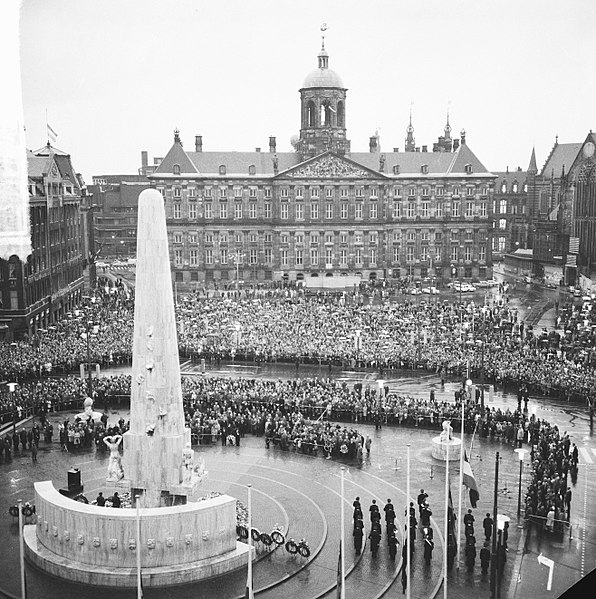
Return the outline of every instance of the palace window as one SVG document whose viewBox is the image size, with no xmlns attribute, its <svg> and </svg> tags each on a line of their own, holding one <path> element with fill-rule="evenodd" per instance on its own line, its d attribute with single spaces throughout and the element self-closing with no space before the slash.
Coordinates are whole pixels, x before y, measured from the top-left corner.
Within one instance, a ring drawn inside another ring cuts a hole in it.
<svg viewBox="0 0 596 599">
<path fill-rule="evenodd" d="M 194 249 L 191 249 L 189 253 L 189 262 L 190 266 L 197 266 L 198 264 L 198 250 Z"/>
<path fill-rule="evenodd" d="M 227 219 L 228 217 L 228 207 L 226 203 L 220 203 L 219 208 L 220 214 L 220 218 L 223 219 Z"/>
<path fill-rule="evenodd" d="M 253 201 L 249 203 L 249 218 L 252 219 L 256 219 L 257 215 L 257 203 Z"/>
<path fill-rule="evenodd" d="M 369 218 L 374 219 L 378 218 L 377 217 L 378 210 L 378 206 L 376 202 L 371 202 L 369 206 Z"/>
<path fill-rule="evenodd" d="M 348 203 L 343 201 L 340 205 L 340 218 L 343 219 L 347 219 L 348 217 Z"/>
<path fill-rule="evenodd" d="M 205 219 L 212 219 L 213 217 L 213 212 L 212 203 L 208 202 L 204 204 L 204 211 Z"/>
<path fill-rule="evenodd" d="M 284 220 L 287 220 L 289 216 L 289 211 L 288 204 L 283 202 L 280 206 L 280 218 Z"/>
<path fill-rule="evenodd" d="M 227 248 L 220 248 L 220 261 L 222 265 L 227 265 L 228 261 L 228 252 Z"/>
<path fill-rule="evenodd" d="M 295 218 L 298 220 L 304 220 L 304 207 L 302 203 L 296 203 L 295 206 Z"/>
<path fill-rule="evenodd" d="M 325 218 L 328 219 L 333 219 L 334 215 L 334 208 L 333 203 L 330 202 L 326 204 L 325 211 Z"/>
<path fill-rule="evenodd" d="M 181 205 L 179 204 L 174 204 L 173 207 L 173 213 L 174 219 L 180 219 L 181 217 Z"/>
<path fill-rule="evenodd" d="M 189 204 L 189 219 L 196 219 L 197 217 L 197 208 L 196 204 Z"/>
<path fill-rule="evenodd" d="M 311 220 L 315 220 L 319 219 L 319 204 L 315 202 L 312 202 L 310 206 L 310 210 Z"/>
<path fill-rule="evenodd" d="M 237 219 L 242 219 L 242 204 L 239 202 L 234 205 L 234 218 Z"/>
<path fill-rule="evenodd" d="M 272 215 L 272 206 L 271 202 L 265 202 L 263 206 L 264 208 L 264 218 L 266 219 L 270 219 Z"/>
</svg>

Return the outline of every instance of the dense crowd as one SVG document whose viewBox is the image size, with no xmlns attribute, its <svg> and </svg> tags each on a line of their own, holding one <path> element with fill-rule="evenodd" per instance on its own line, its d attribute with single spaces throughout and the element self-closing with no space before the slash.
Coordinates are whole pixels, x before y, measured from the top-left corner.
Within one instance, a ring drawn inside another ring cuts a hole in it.
<svg viewBox="0 0 596 599">
<path fill-rule="evenodd" d="M 183 356 L 214 361 L 237 358 L 259 361 L 302 361 L 377 368 L 382 370 L 417 367 L 448 375 L 462 375 L 469 369 L 473 377 L 505 383 L 525 384 L 537 392 L 562 394 L 585 401 L 596 394 L 596 309 L 580 310 L 580 306 L 561 306 L 558 318 L 558 329 L 550 332 L 534 330 L 518 319 L 518 314 L 502 301 L 492 306 L 418 301 L 361 303 L 352 296 L 305 295 L 295 290 L 276 290 L 233 298 L 207 297 L 197 294 L 179 299 L 177 310 L 179 348 Z M 51 391 L 50 374 L 72 372 L 88 359 L 105 367 L 131 362 L 134 299 L 128 289 L 100 287 L 94 297 L 47 331 L 40 331 L 30 340 L 0 345 L 0 380 L 23 382 L 34 380 Z M 10 394 L 5 387 L 0 401 L 5 407 L 10 401 Z"/>
</svg>

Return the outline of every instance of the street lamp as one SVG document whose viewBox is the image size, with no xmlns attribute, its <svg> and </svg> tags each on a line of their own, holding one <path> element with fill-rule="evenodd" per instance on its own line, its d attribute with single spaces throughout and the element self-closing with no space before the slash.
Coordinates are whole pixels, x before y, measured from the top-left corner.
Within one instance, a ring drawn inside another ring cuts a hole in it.
<svg viewBox="0 0 596 599">
<path fill-rule="evenodd" d="M 355 333 L 355 339 L 356 361 L 356 366 L 358 366 L 360 347 L 361 349 L 361 330 L 356 328 Z"/>
<path fill-rule="evenodd" d="M 519 520 L 521 510 L 521 489 L 523 469 L 523 462 L 526 450 L 526 449 L 522 448 L 518 448 L 514 450 L 518 455 L 520 465 L 519 474 L 519 480 L 518 499 L 517 516 Z"/>
<path fill-rule="evenodd" d="M 13 405 L 13 435 L 16 431 L 16 420 L 18 416 L 18 412 L 15 402 L 14 404 L 14 399 L 13 394 L 16 389 L 18 385 L 15 381 L 7 383 L 11 399 L 10 403 Z"/>
<path fill-rule="evenodd" d="M 90 337 L 91 333 L 97 334 L 99 329 L 99 325 L 97 325 L 90 319 L 89 314 L 86 315 L 85 324 L 86 330 L 82 335 L 86 340 L 87 358 L 88 380 L 88 397 L 92 397 L 92 373 L 91 369 L 90 346 Z M 96 303 L 96 298 L 92 297 L 90 301 L 92 306 Z"/>
<path fill-rule="evenodd" d="M 236 355 L 238 355 L 239 349 L 239 341 L 240 337 L 241 325 L 239 322 L 236 322 L 234 326 L 236 333 Z"/>
<path fill-rule="evenodd" d="M 481 405 L 481 409 L 482 417 L 484 417 L 484 403 L 485 399 L 484 394 L 484 350 L 485 344 L 483 340 L 477 340 L 476 343 L 480 347 L 481 353 L 480 381 L 480 388 L 481 392 L 480 395 Z"/>
</svg>

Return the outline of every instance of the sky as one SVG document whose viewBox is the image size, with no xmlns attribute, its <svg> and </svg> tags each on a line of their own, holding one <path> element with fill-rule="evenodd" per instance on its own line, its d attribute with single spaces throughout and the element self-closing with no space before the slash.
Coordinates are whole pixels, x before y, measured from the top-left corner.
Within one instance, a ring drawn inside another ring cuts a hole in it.
<svg viewBox="0 0 596 599">
<path fill-rule="evenodd" d="M 148 151 L 150 161 L 167 153 L 173 141 L 173 130 L 178 127 L 185 149 L 194 151 L 194 135 L 202 134 L 204 151 L 267 151 L 269 136 L 277 136 L 277 151 L 293 151 L 289 140 L 300 132 L 299 88 L 310 71 L 316 68 L 323 22 L 330 67 L 339 74 L 347 88 L 346 115 L 347 135 L 353 151 L 368 151 L 368 139 L 378 131 L 382 150 L 403 149 L 410 112 L 417 146 L 432 145 L 443 132 L 448 111 L 454 138 L 465 128 L 468 145 L 489 170 L 526 169 L 534 146 L 539 169 L 543 166 L 558 134 L 559 143 L 581 142 L 596 125 L 596 80 L 594 76 L 596 1 L 584 0 L 238 0 L 23 0 L 21 19 L 21 70 L 27 146 L 33 150 L 47 143 L 46 120 L 58 135 L 55 146 L 71 155 L 75 168 L 89 184 L 95 174 L 137 174 L 142 149 Z"/>
</svg>

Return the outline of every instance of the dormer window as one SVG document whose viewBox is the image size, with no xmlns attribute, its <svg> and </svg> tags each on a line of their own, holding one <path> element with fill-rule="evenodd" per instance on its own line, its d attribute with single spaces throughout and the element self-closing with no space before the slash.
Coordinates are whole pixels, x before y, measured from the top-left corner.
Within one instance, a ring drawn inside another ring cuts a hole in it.
<svg viewBox="0 0 596 599">
<path fill-rule="evenodd" d="M 249 175 L 256 175 L 256 169 L 255 165 L 250 165 L 249 168 Z"/>
<path fill-rule="evenodd" d="M 425 164 L 421 166 L 421 173 L 424 174 L 428 174 L 428 165 Z"/>
<path fill-rule="evenodd" d="M 513 184 L 512 189 L 513 193 L 518 193 L 518 184 L 516 180 Z"/>
<path fill-rule="evenodd" d="M 393 166 L 393 174 L 395 175 L 399 175 L 400 173 L 400 165 L 397 164 Z"/>
<path fill-rule="evenodd" d="M 224 165 L 220 165 L 219 168 L 219 175 L 224 176 L 226 175 L 226 166 Z"/>
<path fill-rule="evenodd" d="M 472 174 L 472 165 L 470 164 L 466 164 L 465 167 L 465 173 L 468 174 Z"/>
<path fill-rule="evenodd" d="M 180 175 L 180 165 L 178 164 L 174 164 L 173 167 L 173 174 L 176 175 Z"/>
<path fill-rule="evenodd" d="M 501 193 L 506 193 L 507 191 L 507 186 L 506 182 L 503 182 L 501 186 Z"/>
</svg>

